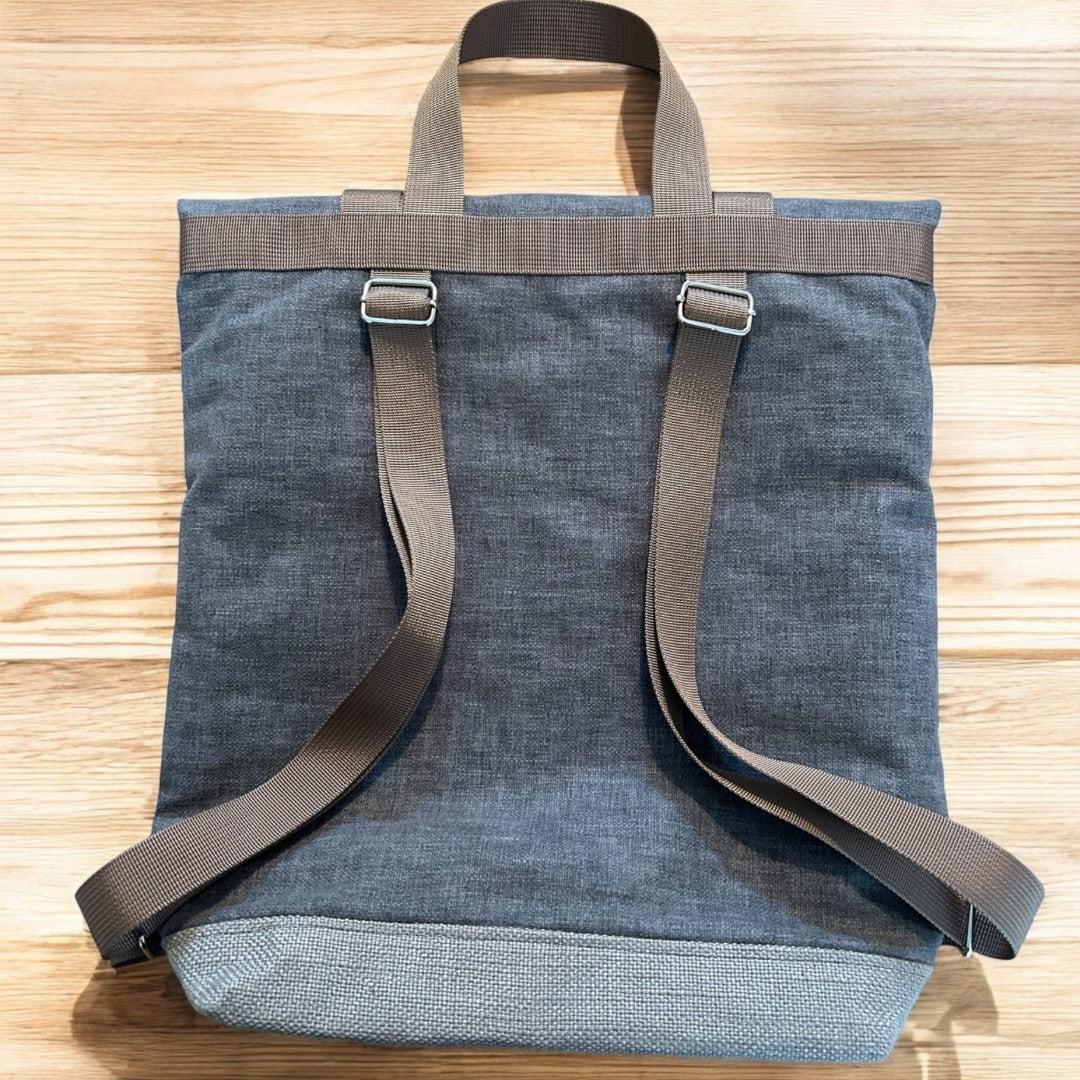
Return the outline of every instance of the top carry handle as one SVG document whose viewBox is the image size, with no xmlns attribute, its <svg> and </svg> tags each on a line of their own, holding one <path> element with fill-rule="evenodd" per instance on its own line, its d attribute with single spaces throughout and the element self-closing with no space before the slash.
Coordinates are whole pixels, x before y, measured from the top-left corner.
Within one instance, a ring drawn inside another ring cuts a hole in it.
<svg viewBox="0 0 1080 1080">
<path fill-rule="evenodd" d="M 459 64 L 490 57 L 542 58 L 621 63 L 655 72 L 659 77 L 652 161 L 652 193 L 654 214 L 710 213 L 713 206 L 706 145 L 698 109 L 648 23 L 635 14 L 607 4 L 542 0 L 509 0 L 486 7 L 472 16 L 423 94 L 415 118 L 404 202 L 405 211 L 463 214 L 463 156 Z"/>
</svg>

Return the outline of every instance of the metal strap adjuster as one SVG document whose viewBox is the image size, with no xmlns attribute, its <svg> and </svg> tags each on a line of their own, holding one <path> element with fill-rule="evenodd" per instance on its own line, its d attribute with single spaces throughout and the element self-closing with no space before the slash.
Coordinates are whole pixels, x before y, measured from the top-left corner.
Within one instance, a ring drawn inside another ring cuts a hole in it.
<svg viewBox="0 0 1080 1080">
<path fill-rule="evenodd" d="M 683 284 L 677 297 L 677 317 L 679 322 L 692 326 L 737 336 L 745 336 L 750 332 L 755 312 L 752 294 L 747 290 L 696 279 L 686 279 Z M 735 328 L 715 323 L 696 320 L 686 317 L 684 310 L 687 293 L 690 287 L 716 293 L 745 299 L 747 303 L 746 321 L 743 327 Z"/>
<path fill-rule="evenodd" d="M 160 943 L 156 934 L 152 934 L 148 935 L 140 932 L 137 938 L 137 946 L 146 960 L 152 960 L 160 955 Z"/>
<path fill-rule="evenodd" d="M 966 940 L 962 949 L 962 955 L 964 959 L 970 958 L 973 953 L 974 908 L 973 904 L 969 902 L 966 935 Z"/>
<path fill-rule="evenodd" d="M 370 324 L 381 324 L 425 327 L 433 325 L 436 315 L 438 290 L 431 280 L 423 278 L 408 278 L 372 276 L 365 281 L 361 295 L 360 314 L 363 321 Z M 419 319 L 378 317 L 367 313 L 367 303 L 371 287 L 384 285 L 423 288 L 428 294 L 430 309 L 427 318 Z"/>
</svg>

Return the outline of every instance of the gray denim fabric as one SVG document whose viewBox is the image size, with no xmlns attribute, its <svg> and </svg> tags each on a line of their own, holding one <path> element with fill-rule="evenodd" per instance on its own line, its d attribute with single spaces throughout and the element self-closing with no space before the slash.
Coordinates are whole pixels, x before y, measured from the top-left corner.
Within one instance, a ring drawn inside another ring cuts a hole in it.
<svg viewBox="0 0 1080 1080">
<path fill-rule="evenodd" d="M 676 276 L 491 276 L 435 274 L 440 303 L 435 335 L 458 545 L 458 575 L 445 655 L 433 684 L 402 738 L 346 801 L 289 845 L 236 872 L 185 906 L 165 929 L 271 915 L 527 928 L 652 938 L 834 948 L 930 962 L 942 936 L 866 874 L 816 840 L 740 801 L 703 776 L 675 743 L 653 699 L 643 656 L 644 581 L 659 418 L 675 327 Z M 739 357 L 727 419 L 700 618 L 699 675 L 704 701 L 715 721 L 744 746 L 840 772 L 941 811 L 945 808 L 936 726 L 935 524 L 930 489 L 931 389 L 927 350 L 934 309 L 933 289 L 901 278 L 754 273 L 749 281 L 759 315 Z M 379 500 L 371 409 L 370 350 L 358 310 L 363 271 L 187 273 L 179 283 L 188 494 L 182 512 L 177 612 L 156 828 L 238 793 L 272 773 L 315 729 L 385 645 L 403 605 L 404 586 Z M 501 196 L 467 199 L 467 212 L 485 214 L 648 213 L 647 197 Z M 777 200 L 780 216 L 889 218 L 936 224 L 938 204 Z M 337 199 L 182 202 L 181 213 L 333 211 Z"/>
</svg>

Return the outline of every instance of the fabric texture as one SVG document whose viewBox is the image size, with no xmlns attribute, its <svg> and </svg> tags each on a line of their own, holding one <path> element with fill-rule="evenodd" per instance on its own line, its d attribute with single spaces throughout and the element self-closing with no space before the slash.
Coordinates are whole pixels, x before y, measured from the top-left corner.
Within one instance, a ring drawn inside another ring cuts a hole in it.
<svg viewBox="0 0 1080 1080">
<path fill-rule="evenodd" d="M 195 1008 L 221 1022 L 311 1036 L 349 1037 L 398 1045 L 490 1045 L 584 1052 L 627 1052 L 818 1061 L 874 1061 L 886 1056 L 931 970 L 931 965 L 893 958 L 802 947 L 684 942 L 524 929 L 368 922 L 291 916 L 229 922 L 182 931 L 166 941 L 168 956 Z"/>
<path fill-rule="evenodd" d="M 675 746 L 649 693 L 641 646 L 642 588 L 661 393 L 672 345 L 675 276 L 509 277 L 436 274 L 441 306 L 435 333 L 460 557 L 445 660 L 403 739 L 352 797 L 294 844 L 232 875 L 186 908 L 172 925 L 285 913 L 543 928 L 582 932 L 849 948 L 926 961 L 940 936 L 863 873 L 819 843 L 714 789 Z M 728 415 L 701 614 L 698 671 L 706 704 L 739 742 L 838 772 L 943 810 L 935 725 L 934 536 L 929 467 L 930 384 L 925 352 L 934 301 L 929 287 L 897 278 L 750 274 L 760 319 L 741 354 Z M 189 483 L 182 524 L 180 586 L 158 825 L 252 787 L 309 735 L 382 646 L 399 613 L 402 583 L 380 515 L 370 410 L 370 358 L 357 316 L 361 272 L 186 274 L 180 285 Z M 508 197 L 469 201 L 472 212 L 547 215 L 606 211 L 612 200 Z M 929 204 L 896 204 L 882 215 L 926 222 Z M 642 213 L 649 200 L 625 199 L 619 209 Z"/>
</svg>

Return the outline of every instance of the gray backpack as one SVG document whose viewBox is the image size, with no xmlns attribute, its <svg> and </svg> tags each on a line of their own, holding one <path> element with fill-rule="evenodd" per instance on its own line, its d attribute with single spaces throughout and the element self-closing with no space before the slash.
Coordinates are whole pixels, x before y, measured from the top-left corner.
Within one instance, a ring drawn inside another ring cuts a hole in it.
<svg viewBox="0 0 1080 1080">
<path fill-rule="evenodd" d="M 349 191 L 340 197 L 181 202 L 181 320 L 187 495 L 183 505 L 177 607 L 156 831 L 90 877 L 77 896 L 100 952 L 116 967 L 165 952 L 194 1008 L 231 1025 L 393 1044 L 479 1045 L 805 1060 L 872 1060 L 888 1054 L 943 941 L 1003 959 L 1016 954 L 1043 896 L 1039 881 L 1007 852 L 946 816 L 937 732 L 935 525 L 929 478 L 931 422 L 932 245 L 937 203 L 812 200 L 712 192 L 699 114 L 651 30 L 635 14 L 582 0 L 507 0 L 474 15 L 420 101 L 405 191 Z M 651 198 L 538 195 L 464 198 L 458 63 L 489 56 L 621 61 L 659 74 Z"/>
</svg>

